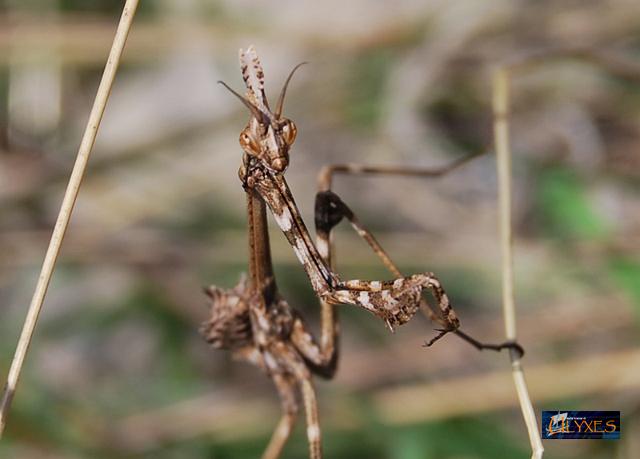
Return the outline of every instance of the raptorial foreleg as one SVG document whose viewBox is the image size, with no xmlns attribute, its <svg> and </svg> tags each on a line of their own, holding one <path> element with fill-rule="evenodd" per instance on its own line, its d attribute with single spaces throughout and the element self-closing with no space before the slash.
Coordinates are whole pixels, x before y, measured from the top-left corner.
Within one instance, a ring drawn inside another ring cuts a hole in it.
<svg viewBox="0 0 640 459">
<path fill-rule="evenodd" d="M 338 195 L 331 191 L 334 174 L 339 173 L 354 175 L 392 175 L 435 178 L 440 177 L 456 169 L 482 154 L 482 153 L 461 158 L 448 165 L 438 168 L 415 168 L 399 166 L 376 166 L 356 164 L 340 164 L 327 166 L 322 169 L 318 178 L 319 191 L 316 196 L 315 212 L 317 233 L 324 235 L 323 239 L 327 241 L 324 247 L 318 243 L 318 248 L 323 249 L 329 254 L 332 250 L 332 229 L 345 217 L 359 236 L 363 238 L 391 273 L 398 278 L 403 277 L 401 272 L 371 232 L 362 223 L 348 206 Z M 458 329 L 459 323 L 443 289 L 440 297 L 433 291 L 440 307 L 440 314 L 435 312 L 424 298 L 421 298 L 422 310 L 430 320 L 440 324 L 439 334 L 427 342 L 424 346 L 430 346 L 449 332 L 453 332 L 461 338 L 480 350 L 496 350 L 509 349 L 523 356 L 524 350 L 518 343 L 506 342 L 498 344 L 486 343 L 481 342 Z"/>
</svg>

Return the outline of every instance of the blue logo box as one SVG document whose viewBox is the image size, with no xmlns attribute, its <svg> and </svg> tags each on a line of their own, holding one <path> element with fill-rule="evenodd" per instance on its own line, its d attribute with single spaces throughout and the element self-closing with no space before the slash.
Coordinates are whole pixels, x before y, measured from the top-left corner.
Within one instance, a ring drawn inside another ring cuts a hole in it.
<svg viewBox="0 0 640 459">
<path fill-rule="evenodd" d="M 542 424 L 541 433 L 542 439 L 619 439 L 621 430 L 620 415 L 620 411 L 568 411 L 557 410 L 553 411 L 542 411 Z"/>
</svg>

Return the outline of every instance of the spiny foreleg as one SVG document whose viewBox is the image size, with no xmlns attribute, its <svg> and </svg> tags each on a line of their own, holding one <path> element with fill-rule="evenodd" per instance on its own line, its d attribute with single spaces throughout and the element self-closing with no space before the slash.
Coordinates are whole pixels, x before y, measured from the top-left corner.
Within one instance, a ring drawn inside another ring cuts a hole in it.
<svg viewBox="0 0 640 459">
<path fill-rule="evenodd" d="M 402 325 L 412 318 L 421 306 L 422 292 L 426 289 L 430 291 L 438 303 L 442 315 L 450 331 L 456 330 L 460 324 L 455 312 L 451 306 L 449 299 L 440 282 L 433 273 L 426 272 L 388 281 L 373 281 L 357 280 L 341 281 L 334 290 L 328 293 L 324 298 L 327 302 L 358 305 L 363 307 L 382 319 L 392 331 L 396 325 Z"/>
<path fill-rule="evenodd" d="M 326 240 L 331 241 L 332 229 L 345 217 L 359 236 L 363 238 L 391 273 L 398 278 L 403 277 L 398 268 L 371 232 L 362 223 L 353 212 L 331 188 L 334 174 L 341 173 L 352 175 L 391 175 L 435 178 L 443 176 L 482 154 L 483 153 L 464 157 L 444 167 L 427 169 L 398 166 L 376 166 L 356 164 L 342 164 L 326 166 L 321 171 L 318 177 L 319 191 L 316 196 L 315 212 L 317 229 L 327 235 Z M 441 311 L 441 315 L 435 312 L 424 298 L 421 299 L 422 310 L 432 322 L 440 323 L 439 334 L 424 344 L 429 347 L 448 333 L 452 331 L 461 338 L 480 350 L 496 350 L 509 349 L 522 356 L 524 352 L 523 348 L 516 342 L 506 342 L 498 344 L 484 343 L 459 330 L 459 323 L 449 303 L 445 293 L 440 287 L 441 293 L 440 297 L 435 290 L 434 295 L 438 301 Z M 325 249 L 329 253 L 332 249 L 332 244 L 328 243 Z"/>
</svg>

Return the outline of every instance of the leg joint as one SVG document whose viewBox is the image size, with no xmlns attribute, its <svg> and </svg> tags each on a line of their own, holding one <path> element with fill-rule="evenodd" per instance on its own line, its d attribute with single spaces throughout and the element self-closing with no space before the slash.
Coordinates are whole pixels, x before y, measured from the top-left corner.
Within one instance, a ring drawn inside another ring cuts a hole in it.
<svg viewBox="0 0 640 459">
<path fill-rule="evenodd" d="M 348 208 L 336 194 L 331 191 L 324 191 L 317 193 L 315 204 L 315 224 L 318 231 L 329 233 L 345 216 L 349 218 L 350 212 Z"/>
</svg>

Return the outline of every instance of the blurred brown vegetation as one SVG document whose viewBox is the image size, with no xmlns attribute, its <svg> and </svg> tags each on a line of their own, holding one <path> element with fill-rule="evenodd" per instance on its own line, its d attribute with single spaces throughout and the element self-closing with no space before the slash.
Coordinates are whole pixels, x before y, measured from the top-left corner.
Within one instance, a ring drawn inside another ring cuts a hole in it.
<svg viewBox="0 0 640 459">
<path fill-rule="evenodd" d="M 54 277 L 0 451 L 7 458 L 258 457 L 275 423 L 278 407 L 274 388 L 258 371 L 209 349 L 196 330 L 207 314 L 202 285 L 232 286 L 246 266 L 244 196 L 237 178 L 240 155 L 237 137 L 247 116 L 242 106 L 215 83 L 219 78 L 240 89 L 237 49 L 254 43 L 263 60 L 270 97 L 274 97 L 290 68 L 300 61 L 309 61 L 292 82 L 285 111 L 299 126 L 288 177 L 306 221 L 311 222 L 315 177 L 321 166 L 333 162 L 440 166 L 469 153 L 491 150 L 490 70 L 528 53 L 562 49 L 589 50 L 602 58 L 548 59 L 518 75 L 513 84 L 513 112 L 515 267 L 520 332 L 535 409 L 623 410 L 623 439 L 617 442 L 546 442 L 548 458 L 636 458 L 640 456 L 640 349 L 637 336 L 640 301 L 640 2 L 628 0 L 565 2 L 506 1 L 290 2 L 167 0 L 141 4 Z M 123 1 L 30 0 L 5 4 L 0 20 L 0 372 L 5 377 Z M 340 371 L 334 382 L 318 382 L 327 458 L 465 458 L 528 457 L 528 443 L 504 355 L 479 353 L 452 336 L 425 350 L 420 344 L 433 335 L 432 325 L 419 317 L 393 335 L 367 313 L 344 307 Z M 497 342 L 502 338 L 494 156 L 490 153 L 442 179 L 338 178 L 335 189 L 358 212 L 405 272 L 431 270 L 440 274 L 469 334 Z M 318 317 L 315 298 L 290 248 L 275 227 L 272 240 L 278 280 L 289 300 L 313 323 Z M 343 275 L 366 278 L 387 274 L 359 239 L 345 228 L 338 235 L 337 263 Z M 284 457 L 303 457 L 307 452 L 303 433 L 297 430 Z"/>
</svg>

